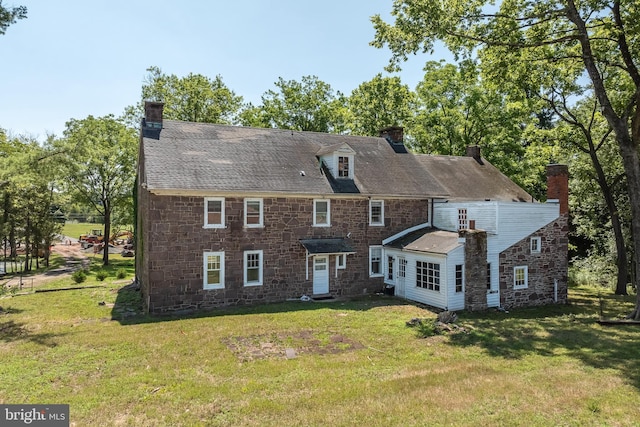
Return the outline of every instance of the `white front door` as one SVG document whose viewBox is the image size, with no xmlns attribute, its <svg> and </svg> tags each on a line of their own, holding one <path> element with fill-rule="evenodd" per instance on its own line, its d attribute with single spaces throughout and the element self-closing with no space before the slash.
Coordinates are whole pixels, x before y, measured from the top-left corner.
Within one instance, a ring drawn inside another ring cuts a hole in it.
<svg viewBox="0 0 640 427">
<path fill-rule="evenodd" d="M 328 256 L 314 256 L 313 283 L 313 295 L 328 294 L 329 292 L 329 260 Z"/>
<path fill-rule="evenodd" d="M 397 278 L 395 288 L 395 295 L 404 299 L 405 295 L 405 280 L 406 276 L 407 260 L 403 257 L 398 257 L 398 267 Z"/>
</svg>

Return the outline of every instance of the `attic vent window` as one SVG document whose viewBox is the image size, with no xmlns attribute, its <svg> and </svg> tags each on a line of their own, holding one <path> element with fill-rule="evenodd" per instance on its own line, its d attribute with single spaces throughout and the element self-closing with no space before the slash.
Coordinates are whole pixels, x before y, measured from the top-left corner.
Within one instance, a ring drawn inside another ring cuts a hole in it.
<svg viewBox="0 0 640 427">
<path fill-rule="evenodd" d="M 347 178 L 350 176 L 349 171 L 349 157 L 343 156 L 339 156 L 338 159 L 338 176 L 343 178 Z"/>
</svg>

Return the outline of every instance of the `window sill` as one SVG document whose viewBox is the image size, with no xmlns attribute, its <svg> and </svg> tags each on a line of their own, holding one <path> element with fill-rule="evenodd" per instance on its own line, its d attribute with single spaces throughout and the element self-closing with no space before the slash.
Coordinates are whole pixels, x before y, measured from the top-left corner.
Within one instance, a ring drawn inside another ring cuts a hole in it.
<svg viewBox="0 0 640 427">
<path fill-rule="evenodd" d="M 227 227 L 223 224 L 224 225 L 213 225 L 205 224 L 203 227 L 203 229 L 223 229 Z"/>
<path fill-rule="evenodd" d="M 252 287 L 261 286 L 264 284 L 260 283 L 256 282 L 257 283 L 246 283 L 245 282 L 244 287 Z"/>
<path fill-rule="evenodd" d="M 217 290 L 224 289 L 224 285 L 215 285 L 211 286 L 211 285 L 209 286 L 205 286 L 204 285 L 203 290 Z"/>
</svg>

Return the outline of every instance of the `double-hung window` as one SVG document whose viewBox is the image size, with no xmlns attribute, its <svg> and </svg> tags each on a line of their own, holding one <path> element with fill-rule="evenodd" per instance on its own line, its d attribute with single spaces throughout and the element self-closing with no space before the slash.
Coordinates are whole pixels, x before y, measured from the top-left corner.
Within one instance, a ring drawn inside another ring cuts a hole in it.
<svg viewBox="0 0 640 427">
<path fill-rule="evenodd" d="M 372 277 L 379 276 L 383 276 L 382 265 L 382 246 L 371 246 L 369 249 L 370 257 L 369 255 L 370 276 Z"/>
<path fill-rule="evenodd" d="M 224 252 L 205 252 L 203 255 L 204 260 L 203 289 L 222 289 L 225 287 L 224 282 Z"/>
<path fill-rule="evenodd" d="M 349 178 L 350 176 L 350 166 L 349 157 L 347 156 L 339 156 L 338 159 L 338 177 L 343 178 Z"/>
<path fill-rule="evenodd" d="M 458 211 L 458 230 L 464 230 L 468 228 L 468 216 L 467 209 L 465 208 L 459 208 Z"/>
<path fill-rule="evenodd" d="M 261 250 L 244 251 L 244 286 L 259 286 L 263 284 L 263 251 Z"/>
<path fill-rule="evenodd" d="M 532 237 L 530 241 L 530 249 L 531 253 L 540 253 L 541 251 L 541 237 Z"/>
<path fill-rule="evenodd" d="M 263 199 L 257 198 L 251 199 L 244 199 L 245 223 L 245 227 L 263 227 Z"/>
<path fill-rule="evenodd" d="M 318 199 L 314 201 L 314 209 L 313 216 L 314 214 L 314 219 L 313 226 L 330 226 L 330 201 L 326 199 Z"/>
<path fill-rule="evenodd" d="M 225 228 L 225 198 L 205 198 L 204 209 L 205 220 L 204 225 L 205 228 Z"/>
<path fill-rule="evenodd" d="M 514 269 L 514 289 L 524 289 L 528 287 L 528 266 L 515 266 Z"/>
<path fill-rule="evenodd" d="M 384 225 L 384 200 L 371 200 L 369 204 L 369 224 L 373 226 L 377 226 Z"/>
</svg>

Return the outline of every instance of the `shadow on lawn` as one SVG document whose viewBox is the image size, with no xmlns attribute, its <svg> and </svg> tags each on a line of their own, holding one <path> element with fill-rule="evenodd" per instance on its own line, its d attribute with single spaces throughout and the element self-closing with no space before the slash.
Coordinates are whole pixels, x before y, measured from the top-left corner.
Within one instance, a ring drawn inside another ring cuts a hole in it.
<svg viewBox="0 0 640 427">
<path fill-rule="evenodd" d="M 16 322 L 8 317 L 12 315 L 21 313 L 24 310 L 20 310 L 11 308 L 1 312 L 0 317 L 0 342 L 11 343 L 21 341 L 30 342 L 49 347 L 54 347 L 58 344 L 52 339 L 65 334 L 41 333 L 35 333 L 31 331 L 22 323 Z"/>
<path fill-rule="evenodd" d="M 509 313 L 488 313 L 484 314 L 466 313 L 461 314 L 460 324 L 470 327 L 471 331 L 467 334 L 454 334 L 449 336 L 448 344 L 455 346 L 479 346 L 491 356 L 509 359 L 519 359 L 531 355 L 550 357 L 561 355 L 575 358 L 594 368 L 619 370 L 631 385 L 640 390 L 640 372 L 637 368 L 637 361 L 640 357 L 640 348 L 637 344 L 640 339 L 640 327 L 631 325 L 611 326 L 602 326 L 598 324 L 600 309 L 597 299 L 579 296 L 571 299 L 571 305 L 560 305 L 514 310 Z M 607 303 L 614 304 L 616 297 L 607 298 Z"/>
<path fill-rule="evenodd" d="M 334 308 L 338 310 L 359 310 L 363 311 L 378 307 L 386 306 L 415 305 L 407 301 L 387 296 L 365 296 L 348 299 L 339 299 L 323 301 L 292 301 L 276 303 L 218 308 L 195 311 L 186 311 L 163 315 L 151 315 L 143 314 L 142 306 L 141 293 L 135 285 L 129 285 L 119 289 L 112 311 L 112 319 L 123 325 L 133 325 L 137 324 L 179 320 L 184 319 L 235 315 L 305 311 L 316 310 L 326 308 Z"/>
</svg>

